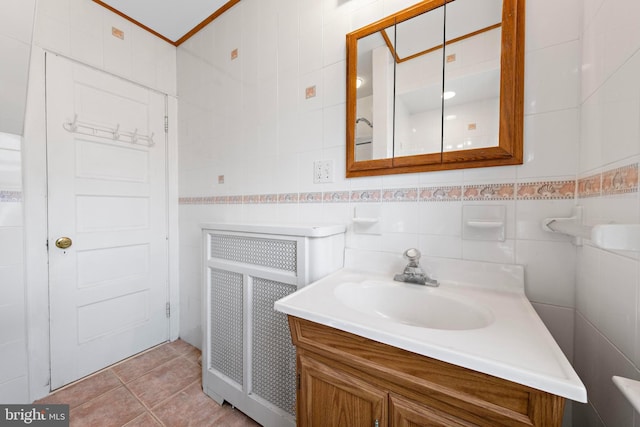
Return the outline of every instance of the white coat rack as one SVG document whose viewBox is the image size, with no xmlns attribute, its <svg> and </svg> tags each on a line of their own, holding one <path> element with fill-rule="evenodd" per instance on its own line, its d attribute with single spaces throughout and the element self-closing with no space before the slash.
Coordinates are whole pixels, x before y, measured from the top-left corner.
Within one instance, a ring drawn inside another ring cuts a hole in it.
<svg viewBox="0 0 640 427">
<path fill-rule="evenodd" d="M 67 122 L 63 123 L 63 128 L 69 132 L 79 134 L 102 138 L 150 147 L 154 146 L 153 133 L 150 136 L 138 134 L 138 130 L 136 128 L 133 132 L 121 131 L 119 123 L 115 129 L 104 126 L 91 124 L 79 121 L 76 113 L 72 122 Z"/>
<path fill-rule="evenodd" d="M 578 206 L 574 208 L 573 216 L 566 218 L 547 218 L 543 220 L 542 226 L 543 230 L 551 232 L 565 234 L 573 237 L 576 245 L 581 246 L 583 239 L 589 239 L 594 245 L 603 249 L 626 251 L 640 251 L 640 224 L 603 224 L 591 226 L 584 225 L 582 221 L 582 207 Z"/>
</svg>

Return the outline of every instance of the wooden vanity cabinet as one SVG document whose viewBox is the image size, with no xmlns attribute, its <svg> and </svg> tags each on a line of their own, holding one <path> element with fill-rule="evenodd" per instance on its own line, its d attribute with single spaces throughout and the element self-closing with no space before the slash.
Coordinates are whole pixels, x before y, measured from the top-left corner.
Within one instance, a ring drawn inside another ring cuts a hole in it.
<svg viewBox="0 0 640 427">
<path fill-rule="evenodd" d="M 297 425 L 301 427 L 372 427 L 401 426 L 405 427 L 430 426 L 530 426 L 561 427 L 564 398 L 482 373 L 423 356 L 289 315 L 289 322 L 293 342 L 297 349 L 298 388 L 297 393 Z"/>
</svg>

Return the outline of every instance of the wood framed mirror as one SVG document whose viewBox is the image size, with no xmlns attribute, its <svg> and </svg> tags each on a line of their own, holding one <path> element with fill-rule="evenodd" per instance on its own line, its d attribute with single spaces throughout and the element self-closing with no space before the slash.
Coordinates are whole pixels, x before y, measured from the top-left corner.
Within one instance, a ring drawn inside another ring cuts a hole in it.
<svg viewBox="0 0 640 427">
<path fill-rule="evenodd" d="M 521 164 L 523 160 L 524 71 L 524 0 L 425 0 L 411 7 L 347 34 L 347 177 L 367 176 Z"/>
</svg>

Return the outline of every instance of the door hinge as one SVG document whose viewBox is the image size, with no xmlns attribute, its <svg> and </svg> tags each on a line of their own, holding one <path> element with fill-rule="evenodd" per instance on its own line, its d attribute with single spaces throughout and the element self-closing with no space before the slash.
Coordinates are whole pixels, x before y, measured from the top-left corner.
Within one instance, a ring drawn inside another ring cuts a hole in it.
<svg viewBox="0 0 640 427">
<path fill-rule="evenodd" d="M 164 129 L 165 133 L 168 133 L 169 127 L 169 121 L 168 116 L 165 116 L 164 119 Z"/>
<path fill-rule="evenodd" d="M 169 318 L 170 318 L 171 312 L 170 304 L 168 301 L 166 304 L 166 317 Z"/>
<path fill-rule="evenodd" d="M 300 374 L 297 374 L 297 389 L 300 390 L 301 388 L 301 378 Z"/>
</svg>

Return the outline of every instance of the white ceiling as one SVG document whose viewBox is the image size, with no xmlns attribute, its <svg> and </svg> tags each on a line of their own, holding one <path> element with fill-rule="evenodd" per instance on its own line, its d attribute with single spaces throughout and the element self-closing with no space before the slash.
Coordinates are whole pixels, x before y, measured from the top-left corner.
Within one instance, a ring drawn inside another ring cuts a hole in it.
<svg viewBox="0 0 640 427">
<path fill-rule="evenodd" d="M 223 6 L 229 0 L 138 0 L 134 1 L 128 0 L 102 0 L 102 2 L 144 25 L 170 40 L 175 42 Z"/>
</svg>

